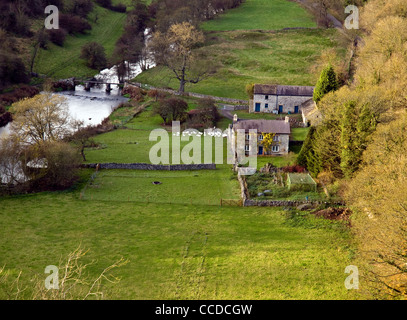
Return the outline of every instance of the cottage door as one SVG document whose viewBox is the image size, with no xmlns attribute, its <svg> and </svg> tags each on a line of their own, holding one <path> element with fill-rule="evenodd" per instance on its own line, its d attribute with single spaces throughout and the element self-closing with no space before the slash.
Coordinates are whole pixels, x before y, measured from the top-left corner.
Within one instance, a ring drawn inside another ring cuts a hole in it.
<svg viewBox="0 0 407 320">
<path fill-rule="evenodd" d="M 261 104 L 260 103 L 256 103 L 255 108 L 255 112 L 260 112 L 261 106 Z"/>
</svg>

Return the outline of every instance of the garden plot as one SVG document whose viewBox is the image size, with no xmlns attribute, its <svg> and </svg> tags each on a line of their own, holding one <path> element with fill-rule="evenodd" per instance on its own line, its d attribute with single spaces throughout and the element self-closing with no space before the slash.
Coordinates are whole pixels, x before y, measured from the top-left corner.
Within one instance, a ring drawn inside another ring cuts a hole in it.
<svg viewBox="0 0 407 320">
<path fill-rule="evenodd" d="M 248 187 L 249 195 L 251 199 L 266 200 L 294 200 L 299 201 L 303 200 L 316 201 L 321 201 L 328 200 L 322 189 L 313 184 L 312 189 L 302 188 L 289 188 L 289 180 L 288 178 L 289 174 L 277 169 L 276 172 L 266 173 L 259 173 L 259 172 L 252 176 L 247 176 L 246 179 Z"/>
</svg>

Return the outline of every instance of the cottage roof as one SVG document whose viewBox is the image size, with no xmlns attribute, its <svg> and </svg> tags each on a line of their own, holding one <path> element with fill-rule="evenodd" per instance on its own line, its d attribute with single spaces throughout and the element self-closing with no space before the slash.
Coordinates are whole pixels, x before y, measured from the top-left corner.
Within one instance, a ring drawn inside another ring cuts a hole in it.
<svg viewBox="0 0 407 320">
<path fill-rule="evenodd" d="M 232 127 L 236 130 L 239 129 L 243 129 L 247 131 L 251 129 L 255 129 L 259 132 L 266 133 L 287 134 L 291 134 L 290 123 L 282 120 L 238 120 L 238 122 L 234 123 Z"/>
<path fill-rule="evenodd" d="M 307 96 L 312 97 L 313 95 L 314 87 L 310 86 L 298 86 L 276 85 L 269 85 L 255 84 L 254 89 L 254 94 L 270 95 L 289 96 Z"/>
</svg>

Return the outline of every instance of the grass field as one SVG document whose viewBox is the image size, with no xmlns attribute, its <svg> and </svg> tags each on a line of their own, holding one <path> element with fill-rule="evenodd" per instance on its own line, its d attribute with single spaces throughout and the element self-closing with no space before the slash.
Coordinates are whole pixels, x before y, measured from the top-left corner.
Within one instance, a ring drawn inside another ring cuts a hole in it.
<svg viewBox="0 0 407 320">
<path fill-rule="evenodd" d="M 84 60 L 80 59 L 81 47 L 86 43 L 95 41 L 103 45 L 106 51 L 107 58 L 112 55 L 116 42 L 122 34 L 126 16 L 124 13 L 119 13 L 108 10 L 96 5 L 94 10 L 88 17 L 93 29 L 84 35 L 80 34 L 73 36 L 67 36 L 64 46 L 60 47 L 50 43 L 48 50 L 40 50 L 35 62 L 34 71 L 41 74 L 45 74 L 54 78 L 85 77 L 91 77 L 97 74 L 98 70 L 93 70 L 87 67 Z M 95 24 L 94 19 L 97 14 L 99 20 Z"/>
<path fill-rule="evenodd" d="M 273 33 L 269 33 L 245 31 L 235 31 L 207 34 L 207 44 L 199 50 L 204 51 L 208 58 L 208 63 L 216 63 L 218 66 L 216 74 L 194 85 L 187 85 L 186 91 L 196 92 L 215 96 L 242 99 L 248 99 L 245 89 L 247 84 L 254 83 L 296 85 L 315 85 L 316 78 L 311 69 L 317 62 L 323 51 L 337 46 L 337 30 L 295 30 Z M 178 90 L 179 84 L 168 69 L 164 67 L 157 67 L 144 72 L 136 77 L 136 81 L 149 84 L 158 87 L 170 87 Z"/>
<path fill-rule="evenodd" d="M 202 23 L 202 28 L 206 33 L 206 43 L 204 47 L 199 49 L 207 55 L 208 63 L 217 65 L 217 73 L 198 84 L 187 85 L 186 90 L 215 96 L 242 99 L 247 99 L 245 88 L 247 84 L 254 83 L 295 85 L 315 85 L 318 76 L 312 73 L 312 68 L 317 62 L 324 50 L 336 48 L 340 57 L 346 52 L 337 46 L 338 36 L 336 30 L 310 29 L 281 31 L 285 28 L 312 28 L 316 26 L 311 15 L 297 3 L 285 0 L 247 0 L 239 7 L 220 15 L 216 19 Z M 168 69 L 161 67 L 157 67 L 138 75 L 137 81 L 159 87 L 170 87 L 178 90 L 179 84 Z M 274 32 L 269 30 L 281 30 Z"/>
<path fill-rule="evenodd" d="M 202 28 L 207 31 L 256 30 L 274 30 L 293 27 L 316 27 L 313 17 L 297 3 L 284 0 L 246 0 L 240 7 L 230 10 L 227 13 L 219 15 L 216 19 L 203 23 Z"/>
<path fill-rule="evenodd" d="M 175 172 L 167 171 L 156 171 L 158 172 L 144 171 L 112 170 L 100 172 L 95 180 L 87 188 L 83 193 L 83 198 L 88 199 L 107 201 L 124 201 L 161 203 L 165 205 L 181 204 L 208 205 L 219 205 L 222 199 L 232 199 L 239 200 L 240 189 L 236 175 L 234 175 L 230 167 L 226 168 L 221 167 L 215 170 Z M 162 183 L 161 185 L 153 185 L 155 181 Z M 202 192 L 203 187 L 205 188 L 205 192 Z"/>
<path fill-rule="evenodd" d="M 340 224 L 309 217 L 294 216 L 290 219 L 281 209 L 224 207 L 203 205 L 166 205 L 158 203 L 142 203 L 122 201 L 79 200 L 79 187 L 77 191 L 20 196 L 0 199 L 0 217 L 3 230 L 0 235 L 0 263 L 15 276 L 22 270 L 21 284 L 29 288 L 23 293 L 29 295 L 31 289 L 29 279 L 35 276 L 45 279 L 44 270 L 47 265 L 58 265 L 59 261 L 80 245 L 91 251 L 81 262 L 86 263 L 97 260 L 88 270 L 90 278 L 94 278 L 106 267 L 121 257 L 129 260 L 128 264 L 113 272 L 122 279 L 118 285 L 107 284 L 103 288 L 106 299 L 348 299 L 354 297 L 354 293 L 345 289 L 344 284 L 345 277 L 344 268 L 351 263 L 352 252 L 349 248 L 348 231 Z M 177 194 L 177 189 L 172 189 L 171 194 Z M 203 186 L 202 193 L 208 192 Z"/>
<path fill-rule="evenodd" d="M 27 288 L 22 297 L 28 297 L 32 289 L 30 280 L 35 276 L 43 279 L 45 266 L 57 264 L 80 245 L 91 251 L 83 259 L 82 263 L 96 262 L 88 268 L 88 276 L 94 279 L 108 266 L 123 256 L 129 263 L 113 272 L 122 280 L 117 285 L 107 283 L 102 289 L 107 299 L 352 299 L 358 296 L 344 288 L 345 267 L 352 263 L 353 253 L 349 230 L 341 223 L 318 219 L 308 214 L 297 215 L 279 208 L 248 208 L 220 206 L 220 198 L 239 199 L 239 186 L 230 166 L 222 165 L 215 171 L 173 172 L 153 172 L 117 170 L 102 170 L 91 180 L 92 170 L 81 170 L 81 179 L 75 188 L 68 191 L 0 198 L 0 219 L 3 230 L 0 235 L 0 265 L 5 267 L 15 277 L 22 270 L 21 285 Z M 147 143 L 138 150 L 127 142 L 146 141 L 150 130 L 161 123 L 148 109 L 125 125 L 133 129 L 120 129 L 95 138 L 107 144 L 105 149 L 86 152 L 90 161 L 104 162 L 108 160 L 122 162 L 142 160 L 148 147 Z M 161 181 L 162 185 L 154 186 L 152 181 Z M 0 299 L 4 297 L 0 284 Z M 137 160 L 128 156 L 138 154 Z"/>
</svg>

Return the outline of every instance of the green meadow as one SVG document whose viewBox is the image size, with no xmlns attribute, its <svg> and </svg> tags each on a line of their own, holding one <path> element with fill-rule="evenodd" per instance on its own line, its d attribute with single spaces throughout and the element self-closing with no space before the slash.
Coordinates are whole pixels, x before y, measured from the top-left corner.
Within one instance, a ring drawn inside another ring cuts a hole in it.
<svg viewBox="0 0 407 320">
<path fill-rule="evenodd" d="M 81 49 L 84 44 L 95 41 L 104 46 L 108 58 L 113 54 L 116 42 L 122 34 L 127 14 L 114 12 L 95 5 L 95 9 L 89 16 L 88 22 L 92 25 L 92 29 L 85 34 L 78 34 L 74 36 L 67 36 L 63 48 L 50 43 L 47 50 L 40 49 L 34 65 L 34 71 L 41 74 L 45 74 L 53 78 L 86 77 L 93 77 L 99 71 L 88 68 L 84 60 L 80 59 Z M 97 22 L 94 21 L 97 16 Z"/>
<path fill-rule="evenodd" d="M 104 201 L 129 201 L 143 203 L 153 203 L 166 205 L 181 204 L 208 205 L 219 206 L 221 199 L 239 200 L 240 196 L 240 188 L 236 177 L 230 167 L 226 169 L 219 168 L 215 170 L 174 172 L 175 171 L 160 171 L 156 172 L 146 171 L 112 170 L 101 171 L 83 193 L 83 198 Z M 153 182 L 158 182 L 162 184 L 154 185 Z"/>
<path fill-rule="evenodd" d="M 197 49 L 207 56 L 208 64 L 216 65 L 216 73 L 199 83 L 186 86 L 186 91 L 238 99 L 247 99 L 245 88 L 247 84 L 255 83 L 268 84 L 301 85 L 315 85 L 316 77 L 312 71 L 323 51 L 335 48 L 341 58 L 346 52 L 338 47 L 338 35 L 336 30 L 316 29 L 316 24 L 312 16 L 302 7 L 293 1 L 279 0 L 247 0 L 239 7 L 220 15 L 214 19 L 203 23 L 201 27 L 206 35 L 206 42 L 202 48 Z M 143 73 L 136 77 L 136 81 L 159 87 L 169 87 L 178 90 L 179 84 L 170 71 L 164 67 L 157 67 Z M 282 30 L 286 28 L 302 28 L 304 29 Z"/>
<path fill-rule="evenodd" d="M 235 9 L 230 10 L 226 13 L 220 15 L 213 20 L 203 23 L 202 29 L 208 31 L 220 31 L 243 30 L 275 30 L 293 27 L 316 27 L 316 24 L 312 16 L 298 4 L 292 1 L 280 0 L 246 0 L 242 5 Z"/>
<path fill-rule="evenodd" d="M 207 55 L 209 63 L 214 63 L 217 67 L 216 73 L 196 84 L 186 86 L 186 91 L 194 92 L 222 97 L 241 99 L 248 99 L 245 89 L 246 85 L 252 83 L 296 85 L 315 85 L 315 77 L 312 70 L 324 50 L 336 48 L 338 39 L 337 30 L 314 29 L 316 30 L 297 30 L 281 31 L 273 33 L 265 32 L 243 31 L 213 32 L 207 35 L 207 42 L 205 46 L 199 49 Z M 178 90 L 179 84 L 169 69 L 161 66 L 145 71 L 134 79 L 139 82 L 146 83 L 158 87 L 169 87 Z M 338 53 L 342 55 L 343 51 L 338 49 Z"/>
<path fill-rule="evenodd" d="M 349 247 L 349 234 L 343 225 L 311 217 L 291 216 L 281 209 L 225 207 L 210 205 L 171 204 L 101 200 L 80 200 L 79 189 L 75 191 L 59 193 L 46 193 L 0 199 L 0 217 L 3 231 L 0 235 L 0 263 L 15 276 L 22 270 L 20 284 L 28 289 L 22 295 L 27 297 L 32 289 L 30 279 L 36 276 L 45 279 L 44 270 L 47 265 L 56 265 L 78 246 L 90 250 L 81 263 L 95 262 L 86 270 L 89 278 L 93 279 L 112 263 L 122 257 L 128 260 L 128 264 L 112 272 L 122 280 L 117 284 L 105 283 L 102 288 L 106 299 L 342 299 L 354 298 L 354 293 L 344 289 L 345 267 L 351 263 L 352 251 Z M 167 196 L 179 194 L 176 187 Z M 202 193 L 208 192 L 207 186 L 202 186 Z M 0 297 L 5 298 L 4 294 L 0 285 Z M 189 192 L 183 196 L 189 202 Z"/>
</svg>

